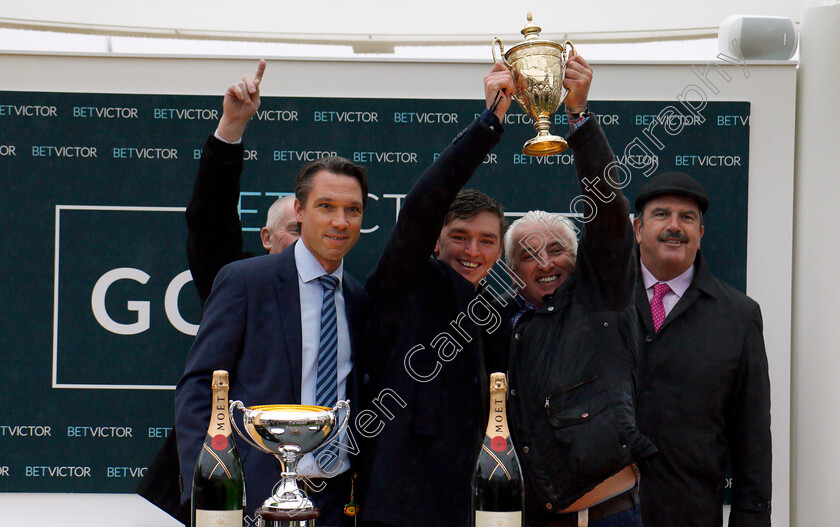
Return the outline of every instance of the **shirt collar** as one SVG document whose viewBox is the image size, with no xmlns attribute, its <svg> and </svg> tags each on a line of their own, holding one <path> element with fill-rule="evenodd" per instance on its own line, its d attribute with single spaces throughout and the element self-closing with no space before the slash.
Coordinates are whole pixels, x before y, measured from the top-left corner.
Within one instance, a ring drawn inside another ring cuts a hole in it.
<svg viewBox="0 0 840 527">
<path fill-rule="evenodd" d="M 519 306 L 519 311 L 533 310 L 536 311 L 538 307 L 526 299 L 523 295 L 520 289 L 517 289 L 515 294 L 513 298 Z"/>
<path fill-rule="evenodd" d="M 302 239 L 295 243 L 294 249 L 295 261 L 299 277 L 305 283 L 315 280 L 322 276 L 329 274 L 338 279 L 340 287 L 342 281 L 343 271 L 343 260 L 337 269 L 332 273 L 327 273 L 323 266 L 317 260 L 305 244 Z"/>
<path fill-rule="evenodd" d="M 652 288 L 657 283 L 666 283 L 669 287 L 677 296 L 681 298 L 690 285 L 694 277 L 695 271 L 695 265 L 693 264 L 683 273 L 672 279 L 664 282 L 657 280 L 640 260 L 643 282 L 646 290 Z"/>
</svg>

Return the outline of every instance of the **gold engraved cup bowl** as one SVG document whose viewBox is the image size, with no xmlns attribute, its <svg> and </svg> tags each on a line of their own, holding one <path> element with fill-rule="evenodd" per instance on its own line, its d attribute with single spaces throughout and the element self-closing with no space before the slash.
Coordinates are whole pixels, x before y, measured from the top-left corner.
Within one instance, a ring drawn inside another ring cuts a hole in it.
<svg viewBox="0 0 840 527">
<path fill-rule="evenodd" d="M 301 457 L 335 438 L 346 428 L 349 418 L 349 401 L 339 401 L 334 408 L 317 406 L 280 404 L 247 407 L 240 401 L 231 401 L 230 406 L 231 421 L 241 438 L 258 450 L 275 455 L 282 465 L 282 479 L 275 487 L 273 495 L 264 502 L 263 507 L 271 511 L 301 511 L 314 509 L 312 502 L 297 486 L 297 465 Z M 246 433 L 241 431 L 234 417 L 234 408 L 243 411 L 243 427 Z M 339 425 L 339 413 L 344 408 L 344 417 Z"/>
<path fill-rule="evenodd" d="M 511 72 L 516 89 L 513 97 L 531 119 L 537 131 L 537 136 L 524 143 L 522 153 L 532 156 L 544 156 L 557 154 L 569 147 L 563 137 L 552 135 L 549 131 L 552 115 L 557 112 L 568 92 L 563 86 L 568 58 L 567 47 L 575 52 L 574 45 L 568 40 L 563 44 L 539 38 L 540 28 L 532 23 L 532 15 L 528 12 L 528 25 L 521 31 L 526 39 L 505 52 L 503 44 L 499 38 L 495 38 L 492 47 L 494 61 L 499 61 L 496 52 L 497 44 L 502 57 L 501 61 Z"/>
</svg>

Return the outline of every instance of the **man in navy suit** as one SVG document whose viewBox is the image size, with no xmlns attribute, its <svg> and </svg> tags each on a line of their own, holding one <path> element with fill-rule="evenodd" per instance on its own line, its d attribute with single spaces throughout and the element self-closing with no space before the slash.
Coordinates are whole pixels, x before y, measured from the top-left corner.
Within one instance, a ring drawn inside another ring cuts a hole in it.
<svg viewBox="0 0 840 527">
<path fill-rule="evenodd" d="M 328 274 L 337 284 L 334 295 L 337 342 L 337 366 L 334 373 L 338 400 L 353 399 L 359 384 L 354 375 L 355 351 L 360 348 L 358 328 L 362 327 L 364 293 L 359 283 L 343 270 L 343 258 L 358 240 L 367 196 L 366 174 L 364 169 L 343 158 L 332 157 L 316 161 L 302 168 L 295 182 L 295 214 L 301 228 L 300 240 L 283 252 L 234 262 L 220 270 L 206 304 L 201 326 L 187 360 L 185 371 L 176 389 L 175 408 L 179 458 L 184 484 L 182 502 L 189 502 L 191 491 L 189 481 L 210 420 L 212 370 L 223 369 L 230 373 L 230 398 L 243 401 L 246 406 L 265 404 L 316 404 L 322 304 L 325 293 L 321 278 Z M 299 465 L 299 474 L 313 479 L 332 476 L 324 491 L 309 495 L 322 514 L 318 527 L 345 525 L 343 508 L 350 498 L 349 460 L 345 451 L 339 451 L 338 462 L 327 468 L 311 455 L 304 456 Z M 237 142 L 259 103 L 259 84 L 266 64 L 262 60 L 256 75 L 230 87 L 225 98 L 225 111 L 216 133 L 225 142 Z M 271 456 L 242 443 L 240 452 L 247 482 L 247 515 L 252 516 L 280 478 L 279 463 Z"/>
<path fill-rule="evenodd" d="M 243 249 L 242 227 L 238 211 L 244 147 L 241 142 L 227 142 L 216 131 L 206 139 L 185 217 L 188 226 L 187 255 L 191 274 L 203 308 L 211 291 L 216 276 L 223 266 L 237 260 L 254 257 L 255 253 Z M 178 460 L 176 432 L 173 428 L 136 488 L 137 493 L 184 524 L 190 524 L 190 503 L 180 503 L 185 479 L 189 485 L 189 473 L 182 479 Z M 299 228 L 294 207 L 295 195 L 284 195 L 269 207 L 265 226 L 260 231 L 261 242 L 268 254 L 280 253 L 299 238 Z M 238 122 L 233 117 L 241 115 L 240 108 L 247 104 L 235 94 L 244 92 L 246 77 L 227 89 L 225 100 L 228 114 L 223 115 L 222 123 Z M 249 95 L 248 109 L 255 111 L 259 98 L 259 81 L 252 81 L 257 90 Z M 241 139 L 242 130 L 227 135 L 232 139 L 238 134 Z"/>
</svg>

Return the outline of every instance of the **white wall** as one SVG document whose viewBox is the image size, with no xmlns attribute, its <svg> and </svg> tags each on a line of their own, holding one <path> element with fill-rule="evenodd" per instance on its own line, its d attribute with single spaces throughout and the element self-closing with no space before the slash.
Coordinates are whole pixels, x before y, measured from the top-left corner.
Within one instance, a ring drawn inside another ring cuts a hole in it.
<svg viewBox="0 0 840 527">
<path fill-rule="evenodd" d="M 223 0 L 150 0 L 140 3 L 129 0 L 40 0 L 36 2 L 6 2 L 0 15 L 0 25 L 36 26 L 41 23 L 57 26 L 86 26 L 93 30 L 132 31 L 147 35 L 168 36 L 183 35 L 237 36 L 246 33 L 252 38 L 284 36 L 304 41 L 317 38 L 335 40 L 347 37 L 374 42 L 385 39 L 403 39 L 407 36 L 438 36 L 439 40 L 454 42 L 468 40 L 484 42 L 488 34 L 518 37 L 528 11 L 533 11 L 535 23 L 544 28 L 545 34 L 556 39 L 563 34 L 583 35 L 587 33 L 622 33 L 634 38 L 649 37 L 644 32 L 676 29 L 682 32 L 701 30 L 714 33 L 724 18 L 735 13 L 783 16 L 797 20 L 801 9 L 809 5 L 817 5 L 818 0 L 708 0 L 704 2 L 636 2 L 630 10 L 624 0 L 606 0 L 576 3 L 493 0 L 429 0 L 422 2 L 401 2 L 397 9 L 392 2 L 380 0 L 320 0 L 316 11 L 309 3 L 255 0 L 244 6 L 235 6 Z"/>
<path fill-rule="evenodd" d="M 799 74 L 796 139 L 795 233 L 793 336 L 793 461 L 794 495 L 792 516 L 795 526 L 837 525 L 840 517 L 840 449 L 836 446 L 840 435 L 840 398 L 836 395 L 840 371 L 840 346 L 835 331 L 840 318 L 837 302 L 840 297 L 840 280 L 835 268 L 840 258 L 837 227 L 840 222 L 840 145 L 840 99 L 837 88 L 840 77 L 840 4 L 813 8 L 804 12 L 801 39 L 801 65 Z"/>
<path fill-rule="evenodd" d="M 184 527 L 181 523 L 139 496 L 124 494 L 36 494 L 32 493 L 4 494 L 0 493 L 0 525 L 12 527 L 22 527 L 36 524 L 69 527 Z"/>
<path fill-rule="evenodd" d="M 709 93 L 709 101 L 751 101 L 749 210 L 747 260 L 747 293 L 762 305 L 772 388 L 773 478 L 773 524 L 788 526 L 790 510 L 790 379 L 792 236 L 796 70 L 794 63 L 749 64 L 748 68 L 724 65 L 732 81 L 719 83 L 720 94 Z M 230 81 L 254 70 L 256 59 L 208 59 L 99 56 L 65 56 L 30 54 L 0 54 L 3 90 L 119 93 L 222 94 Z M 481 78 L 490 68 L 489 56 L 487 62 L 407 62 L 331 60 L 270 60 L 261 89 L 268 96 L 443 98 L 479 99 Z M 164 527 L 173 523 L 162 513 L 136 496 L 110 495 L 42 495 L 0 494 L 0 525 L 25 525 L 34 515 L 57 514 L 67 526 L 105 527 L 143 525 Z M 594 63 L 595 78 L 590 96 L 591 100 L 673 100 L 691 84 L 701 84 L 689 63 Z"/>
</svg>

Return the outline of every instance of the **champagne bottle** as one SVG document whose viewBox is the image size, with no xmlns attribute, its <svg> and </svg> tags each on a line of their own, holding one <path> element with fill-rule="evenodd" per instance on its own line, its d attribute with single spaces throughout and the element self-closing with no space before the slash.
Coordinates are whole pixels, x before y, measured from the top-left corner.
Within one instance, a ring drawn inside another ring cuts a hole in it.
<svg viewBox="0 0 840 527">
<path fill-rule="evenodd" d="M 192 511 L 192 527 L 242 527 L 245 503 L 244 475 L 238 452 L 232 436 L 228 404 L 228 371 L 218 370 L 213 372 L 212 388 L 213 394 L 211 416 L 207 434 L 195 467 L 193 481 L 191 507 Z"/>
<path fill-rule="evenodd" d="M 493 373 L 490 377 L 490 413 L 485 437 L 473 472 L 472 491 L 473 527 L 510 527 L 523 525 L 524 487 L 520 464 L 510 437 L 506 415 L 506 397 L 507 387 L 506 378 L 503 373 Z"/>
</svg>

